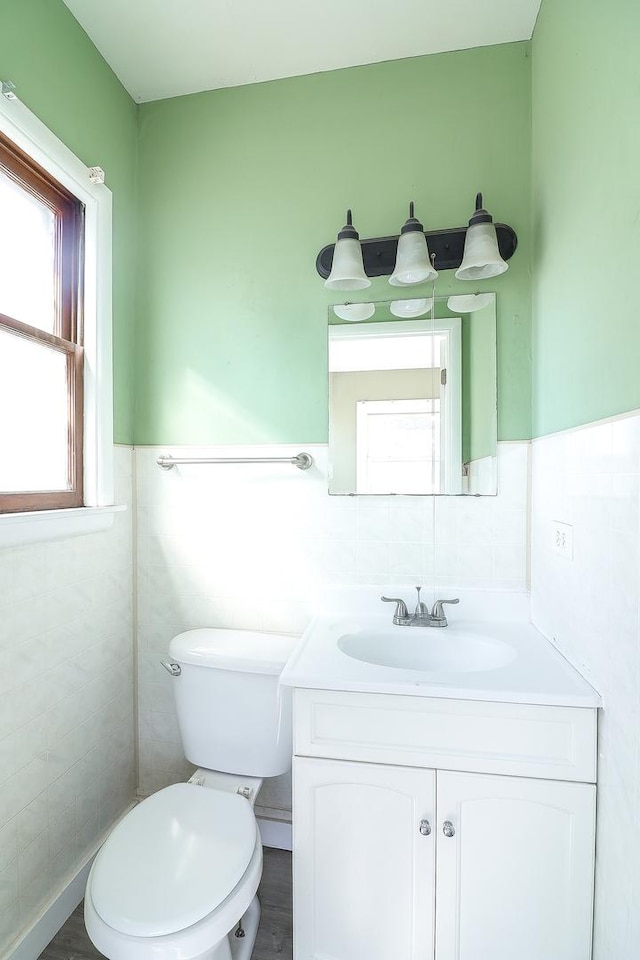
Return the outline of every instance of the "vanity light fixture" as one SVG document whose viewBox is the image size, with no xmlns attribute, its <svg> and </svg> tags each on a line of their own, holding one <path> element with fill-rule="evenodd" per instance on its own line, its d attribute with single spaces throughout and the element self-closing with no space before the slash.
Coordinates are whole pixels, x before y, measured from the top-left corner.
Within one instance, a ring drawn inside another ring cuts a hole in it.
<svg viewBox="0 0 640 960">
<path fill-rule="evenodd" d="M 371 285 L 371 281 L 365 273 L 359 236 L 352 223 L 352 211 L 347 210 L 347 222 L 338 235 L 334 250 L 331 267 L 331 272 L 326 275 L 325 286 L 330 289 L 341 290 L 350 290 L 363 289 Z"/>
<path fill-rule="evenodd" d="M 432 264 L 423 225 L 414 215 L 414 201 L 409 203 L 409 217 L 402 226 L 398 240 L 396 261 L 394 272 L 389 278 L 389 283 L 394 286 L 406 286 L 435 280 L 437 273 Z"/>
<path fill-rule="evenodd" d="M 483 206 L 483 200 L 482 193 L 477 193 L 476 198 L 475 211 L 468 223 L 462 263 L 455 273 L 456 279 L 463 280 L 479 280 L 491 278 L 502 274 L 508 269 L 508 265 L 500 254 L 495 227 L 491 216 Z"/>
<path fill-rule="evenodd" d="M 513 255 L 517 247 L 517 236 L 513 228 L 506 224 L 492 222 L 492 218 L 482 206 L 482 194 L 477 195 L 478 206 L 467 227 L 423 231 L 427 253 L 434 271 L 454 269 L 458 279 L 480 279 L 499 275 L 507 269 L 507 262 Z M 342 290 L 362 289 L 370 285 L 370 277 L 397 276 L 403 261 L 400 239 L 409 236 L 408 244 L 422 242 L 415 239 L 420 234 L 416 227 L 398 235 L 360 240 L 352 224 L 349 210 L 346 225 L 340 232 L 336 243 L 327 245 L 320 250 L 316 260 L 316 269 L 329 289 Z M 397 285 L 406 286 L 406 280 Z M 411 215 L 405 226 L 412 221 Z"/>
</svg>

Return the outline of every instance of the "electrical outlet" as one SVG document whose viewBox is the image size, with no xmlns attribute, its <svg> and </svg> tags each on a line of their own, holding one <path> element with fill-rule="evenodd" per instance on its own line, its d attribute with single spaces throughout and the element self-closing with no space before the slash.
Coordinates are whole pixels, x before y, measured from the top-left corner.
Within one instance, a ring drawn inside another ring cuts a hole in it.
<svg viewBox="0 0 640 960">
<path fill-rule="evenodd" d="M 552 546 L 553 552 L 569 560 L 573 560 L 573 527 L 571 524 L 555 521 L 552 524 Z"/>
</svg>

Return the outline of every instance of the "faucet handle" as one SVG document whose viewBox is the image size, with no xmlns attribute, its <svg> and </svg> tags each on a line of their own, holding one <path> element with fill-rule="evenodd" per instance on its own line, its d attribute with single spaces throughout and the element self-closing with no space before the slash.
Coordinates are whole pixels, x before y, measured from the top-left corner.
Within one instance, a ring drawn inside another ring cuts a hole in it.
<svg viewBox="0 0 640 960">
<path fill-rule="evenodd" d="M 396 603 L 396 608 L 393 617 L 393 623 L 399 625 L 407 622 L 409 618 L 408 610 L 404 600 L 397 598 L 389 598 L 382 595 L 380 599 L 384 602 L 391 602 Z"/>
<path fill-rule="evenodd" d="M 446 620 L 443 608 L 444 604 L 459 604 L 459 597 L 454 599 L 444 600 L 438 600 L 434 603 L 433 610 L 431 615 L 432 619 L 439 620 Z"/>
</svg>

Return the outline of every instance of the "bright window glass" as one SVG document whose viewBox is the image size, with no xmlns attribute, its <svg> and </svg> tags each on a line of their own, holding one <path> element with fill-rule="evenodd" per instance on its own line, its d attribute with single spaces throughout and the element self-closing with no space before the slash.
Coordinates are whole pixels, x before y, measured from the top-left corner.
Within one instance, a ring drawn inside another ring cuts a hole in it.
<svg viewBox="0 0 640 960">
<path fill-rule="evenodd" d="M 357 405 L 357 493 L 387 494 L 401 487 L 406 494 L 435 494 L 440 492 L 440 443 L 440 401 L 436 399 L 401 401 L 359 401 Z"/>
<path fill-rule="evenodd" d="M 50 333 L 54 332 L 56 316 L 55 293 L 56 215 L 49 207 L 0 169 L 0 280 L 0 313 Z"/>
<path fill-rule="evenodd" d="M 66 353 L 0 329 L 0 410 L 12 412 L 0 418 L 0 493 L 12 493 L 18 491 L 56 491 L 69 489 L 69 464 L 68 449 L 69 413 Z"/>
</svg>

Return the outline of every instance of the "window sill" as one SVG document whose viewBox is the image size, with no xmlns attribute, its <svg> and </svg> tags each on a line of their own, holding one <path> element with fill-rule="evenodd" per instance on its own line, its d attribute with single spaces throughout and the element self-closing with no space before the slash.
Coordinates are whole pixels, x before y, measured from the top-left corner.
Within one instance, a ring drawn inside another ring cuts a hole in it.
<svg viewBox="0 0 640 960">
<path fill-rule="evenodd" d="M 115 513 L 127 510 L 126 505 L 109 505 L 97 507 L 86 507 L 32 512 L 0 514 L 0 548 L 71 538 L 108 530 L 113 525 Z"/>
</svg>

